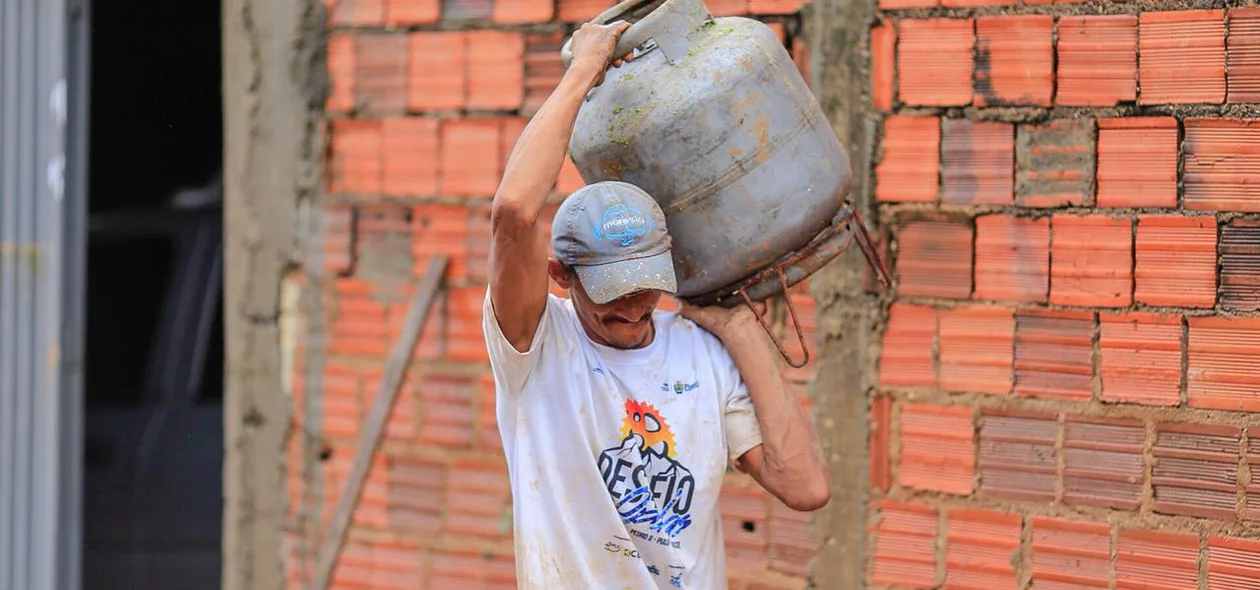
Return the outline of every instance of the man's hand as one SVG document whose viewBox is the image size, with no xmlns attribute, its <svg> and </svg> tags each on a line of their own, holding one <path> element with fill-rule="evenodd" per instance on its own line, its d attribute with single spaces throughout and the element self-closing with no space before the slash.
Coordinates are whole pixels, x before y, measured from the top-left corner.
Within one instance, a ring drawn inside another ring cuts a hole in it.
<svg viewBox="0 0 1260 590">
<path fill-rule="evenodd" d="M 601 84 L 605 73 L 610 64 L 614 67 L 619 67 L 622 63 L 631 61 L 633 53 L 623 56 L 613 56 L 616 45 L 622 33 L 631 25 L 625 21 L 607 25 L 601 25 L 588 22 L 582 25 L 573 35 L 571 41 L 572 58 L 570 68 L 582 69 L 590 72 L 594 79 L 594 86 Z"/>
<path fill-rule="evenodd" d="M 683 301 L 680 305 L 680 314 L 716 336 L 721 340 L 725 340 L 730 333 L 734 329 L 750 326 L 760 329 L 753 311 L 746 304 L 739 304 L 732 308 L 726 308 L 716 305 L 699 307 Z M 764 313 L 765 307 L 764 302 L 754 302 L 758 314 Z"/>
</svg>

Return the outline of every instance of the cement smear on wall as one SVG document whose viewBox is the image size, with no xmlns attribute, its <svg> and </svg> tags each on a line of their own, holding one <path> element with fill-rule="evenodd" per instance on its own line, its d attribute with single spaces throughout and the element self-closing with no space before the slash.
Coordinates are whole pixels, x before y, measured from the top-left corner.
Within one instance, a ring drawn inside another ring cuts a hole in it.
<svg viewBox="0 0 1260 590">
<path fill-rule="evenodd" d="M 828 460 L 833 494 L 830 504 L 817 515 L 815 526 L 824 543 L 811 567 L 811 584 L 818 588 L 861 588 L 863 584 L 867 490 L 868 393 L 874 355 L 870 349 L 880 308 L 878 299 L 865 291 L 866 264 L 858 248 L 852 247 L 811 279 L 811 289 L 816 300 L 821 351 L 811 392 L 817 407 L 816 421 Z M 844 147 L 849 151 L 854 176 L 850 196 L 871 223 L 870 173 L 875 129 L 866 82 L 869 78 L 868 36 L 874 13 L 872 0 L 814 0 L 803 16 L 803 32 L 812 56 L 813 88 Z"/>
<path fill-rule="evenodd" d="M 324 51 L 325 4 L 316 0 L 262 2 L 255 0 L 225 0 L 223 7 L 226 227 L 226 359 L 223 587 L 242 590 L 283 588 L 285 579 L 282 554 L 286 500 L 286 439 L 290 435 L 291 403 L 281 377 L 284 367 L 281 336 L 282 280 L 301 264 L 305 231 L 299 211 L 317 196 L 322 167 L 320 125 L 327 84 Z"/>
</svg>

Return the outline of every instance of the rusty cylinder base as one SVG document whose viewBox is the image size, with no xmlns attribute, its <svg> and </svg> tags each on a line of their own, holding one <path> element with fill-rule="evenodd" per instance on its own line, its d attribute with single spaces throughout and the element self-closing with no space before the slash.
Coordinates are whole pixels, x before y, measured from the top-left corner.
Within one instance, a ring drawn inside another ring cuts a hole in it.
<svg viewBox="0 0 1260 590">
<path fill-rule="evenodd" d="M 743 303 L 747 300 L 764 301 L 803 281 L 839 255 L 856 239 L 868 264 L 875 273 L 881 284 L 887 287 L 891 282 L 870 236 L 860 216 L 848 200 L 829 225 L 803 247 L 784 256 L 772 264 L 737 282 L 722 288 L 685 299 L 690 303 L 701 306 L 717 304 L 729 308 Z"/>
</svg>

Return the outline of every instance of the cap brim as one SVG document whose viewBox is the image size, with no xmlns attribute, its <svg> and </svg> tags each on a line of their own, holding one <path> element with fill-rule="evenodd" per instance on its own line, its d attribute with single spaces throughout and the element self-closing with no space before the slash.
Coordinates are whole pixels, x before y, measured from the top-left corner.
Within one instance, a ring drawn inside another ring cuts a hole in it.
<svg viewBox="0 0 1260 590">
<path fill-rule="evenodd" d="M 592 301 L 597 304 L 603 304 L 636 292 L 646 290 L 659 290 L 672 294 L 676 292 L 676 279 L 670 250 L 655 255 L 592 266 L 577 265 L 573 267 L 579 278 L 583 288 Z"/>
</svg>

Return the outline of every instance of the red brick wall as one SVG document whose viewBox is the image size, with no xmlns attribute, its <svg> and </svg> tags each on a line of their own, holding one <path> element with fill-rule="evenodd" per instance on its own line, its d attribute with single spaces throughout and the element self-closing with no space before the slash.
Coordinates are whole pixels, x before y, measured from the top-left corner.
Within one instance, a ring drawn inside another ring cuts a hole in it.
<svg viewBox="0 0 1260 590">
<path fill-rule="evenodd" d="M 607 0 L 336 0 L 330 3 L 327 182 L 319 237 L 322 281 L 304 281 L 322 300 L 321 322 L 306 320 L 294 370 L 298 435 L 289 450 L 290 510 L 289 576 L 295 587 L 313 568 L 313 519 L 327 521 L 349 469 L 355 441 L 406 313 L 406 297 L 433 253 L 452 256 L 445 294 L 423 336 L 365 490 L 335 580 L 336 589 L 486 589 L 514 587 L 510 492 L 494 415 L 493 390 L 480 330 L 480 308 L 486 284 L 490 200 L 517 135 L 563 74 L 558 48 L 572 29 L 612 4 Z M 786 509 L 747 478 L 730 475 L 722 501 L 732 588 L 800 588 L 818 542 L 805 516 Z M 712 11 L 721 15 L 750 14 L 771 23 L 799 59 L 805 46 L 797 38 L 799 0 L 709 0 Z M 583 183 L 570 163 L 557 180 L 557 200 Z M 813 303 L 802 286 L 794 296 L 812 338 Z M 812 370 L 792 374 L 802 389 Z"/>
<path fill-rule="evenodd" d="M 1260 588 L 1260 388 L 1260 120 L 1255 119 L 1260 92 L 1260 9 L 1174 10 L 1175 4 L 1091 2 L 1087 7 L 1058 2 L 879 0 L 879 16 L 871 32 L 871 98 L 884 123 L 873 176 L 881 222 L 891 231 L 897 290 L 886 315 L 872 419 L 868 581 L 876 587 L 1059 588 Z"/>
</svg>

